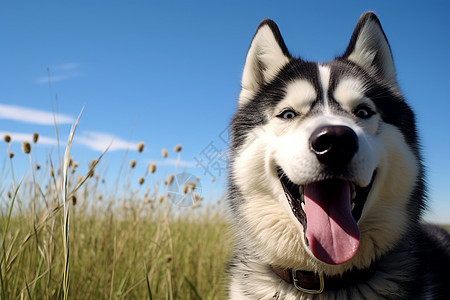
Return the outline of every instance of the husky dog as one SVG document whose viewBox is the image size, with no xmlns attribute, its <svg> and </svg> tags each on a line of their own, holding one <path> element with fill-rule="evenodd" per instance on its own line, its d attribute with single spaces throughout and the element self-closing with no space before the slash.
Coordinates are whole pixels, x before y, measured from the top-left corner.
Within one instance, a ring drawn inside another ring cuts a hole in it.
<svg viewBox="0 0 450 300">
<path fill-rule="evenodd" d="M 361 15 L 347 49 L 342 56 L 325 63 L 308 62 L 290 55 L 275 23 L 270 20 L 262 20 L 253 38 L 245 61 L 237 110 L 232 120 L 229 186 L 229 205 L 233 222 L 232 228 L 235 238 L 233 253 L 228 269 L 230 280 L 228 291 L 230 299 L 450 299 L 450 235 L 443 229 L 422 223 L 421 219 L 425 204 L 424 172 L 413 112 L 404 100 L 399 88 L 390 47 L 377 17 L 371 12 Z"/>
</svg>

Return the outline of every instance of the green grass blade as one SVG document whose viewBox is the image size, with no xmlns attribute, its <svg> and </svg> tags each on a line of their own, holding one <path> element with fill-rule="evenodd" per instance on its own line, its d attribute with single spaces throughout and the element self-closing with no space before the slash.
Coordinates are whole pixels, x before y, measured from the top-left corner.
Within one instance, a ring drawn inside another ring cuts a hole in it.
<svg viewBox="0 0 450 300">
<path fill-rule="evenodd" d="M 3 275 L 1 265 L 1 260 L 0 263 L 0 280 L 1 288 L 0 299 L 5 299 L 6 297 L 6 293 L 4 283 Z"/>
<path fill-rule="evenodd" d="M 10 207 L 8 216 L 3 236 L 6 237 L 6 235 L 8 231 L 10 223 L 13 208 L 17 195 L 18 191 L 22 183 L 23 179 L 24 178 L 22 178 L 19 183 L 15 190 L 11 205 Z M 5 241 L 3 241 L 2 246 L 2 252 L 4 251 L 5 247 Z"/>
<path fill-rule="evenodd" d="M 150 300 L 153 300 L 150 284 L 150 281 L 149 280 L 147 268 L 145 263 L 144 262 L 145 274 L 147 287 L 148 295 Z"/>
<path fill-rule="evenodd" d="M 171 273 L 169 268 L 167 271 L 168 280 L 168 284 L 167 299 L 169 300 L 173 300 L 173 291 L 172 286 Z"/>
<path fill-rule="evenodd" d="M 189 280 L 186 276 L 183 276 L 185 281 L 186 281 L 192 292 L 194 292 L 195 296 L 197 300 L 202 300 L 202 298 L 199 294 L 194 285 Z"/>
<path fill-rule="evenodd" d="M 27 281 L 25 277 L 25 281 L 26 289 L 27 293 L 30 300 L 32 299 L 31 294 L 29 288 L 28 282 Z"/>
<path fill-rule="evenodd" d="M 14 193 L 6 222 L 5 228 L 3 234 L 4 239 L 3 237 L 1 248 L 0 267 L 0 273 L 1 295 L 3 300 L 6 296 L 6 292 L 5 281 L 7 274 L 7 266 L 8 264 L 6 252 L 6 238 L 9 228 L 11 220 L 12 213 L 16 198 L 17 198 L 17 194 L 22 183 L 23 179 L 24 178 L 22 178 L 16 188 Z M 5 274 L 2 274 L 1 269 L 2 264 L 4 264 L 5 268 Z"/>
</svg>

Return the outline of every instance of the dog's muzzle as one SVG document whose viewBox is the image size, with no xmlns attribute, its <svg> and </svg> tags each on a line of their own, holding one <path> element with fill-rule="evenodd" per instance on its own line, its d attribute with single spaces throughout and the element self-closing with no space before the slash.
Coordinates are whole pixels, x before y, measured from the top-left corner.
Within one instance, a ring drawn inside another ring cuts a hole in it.
<svg viewBox="0 0 450 300">
<path fill-rule="evenodd" d="M 316 129 L 311 135 L 309 139 L 310 150 L 314 153 L 323 169 L 324 178 L 311 182 L 299 183 L 293 182 L 280 166 L 277 167 L 278 176 L 287 199 L 294 215 L 303 226 L 305 241 L 314 256 L 321 261 L 330 265 L 343 264 L 354 256 L 358 248 L 360 239 L 360 232 L 357 224 L 367 199 L 376 172 L 374 171 L 371 183 L 367 186 L 359 187 L 347 170 L 359 149 L 359 142 L 357 134 L 348 126 L 335 125 L 337 126 L 323 126 Z"/>
</svg>

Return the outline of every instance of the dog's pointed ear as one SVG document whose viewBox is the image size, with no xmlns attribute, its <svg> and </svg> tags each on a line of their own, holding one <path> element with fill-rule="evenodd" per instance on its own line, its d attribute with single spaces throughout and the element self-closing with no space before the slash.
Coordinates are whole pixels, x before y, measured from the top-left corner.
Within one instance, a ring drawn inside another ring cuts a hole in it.
<svg viewBox="0 0 450 300">
<path fill-rule="evenodd" d="M 291 56 L 288 51 L 282 38 L 279 30 L 275 22 L 266 18 L 260 23 L 254 36 L 247 54 L 241 82 L 241 91 L 239 97 L 239 105 L 241 106 L 251 99 L 263 84 L 270 82 L 284 66 L 288 63 Z"/>
<path fill-rule="evenodd" d="M 394 64 L 390 47 L 379 20 L 375 14 L 371 12 L 367 12 L 362 15 L 358 21 L 346 51 L 342 57 L 345 58 L 355 63 L 370 73 L 376 73 L 392 84 L 396 84 L 396 74 Z"/>
</svg>

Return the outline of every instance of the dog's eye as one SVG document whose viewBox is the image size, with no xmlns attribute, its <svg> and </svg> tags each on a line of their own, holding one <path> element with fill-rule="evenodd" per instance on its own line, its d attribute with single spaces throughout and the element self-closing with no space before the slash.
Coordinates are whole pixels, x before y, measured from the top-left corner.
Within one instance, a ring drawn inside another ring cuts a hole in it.
<svg viewBox="0 0 450 300">
<path fill-rule="evenodd" d="M 367 119 L 374 115 L 376 113 L 369 108 L 370 107 L 364 106 L 359 106 L 354 112 L 355 115 L 359 118 L 363 119 Z"/>
<path fill-rule="evenodd" d="M 291 110 L 286 110 L 284 111 L 276 117 L 283 119 L 291 119 L 296 117 L 297 115 L 297 113 L 295 111 Z"/>
</svg>

